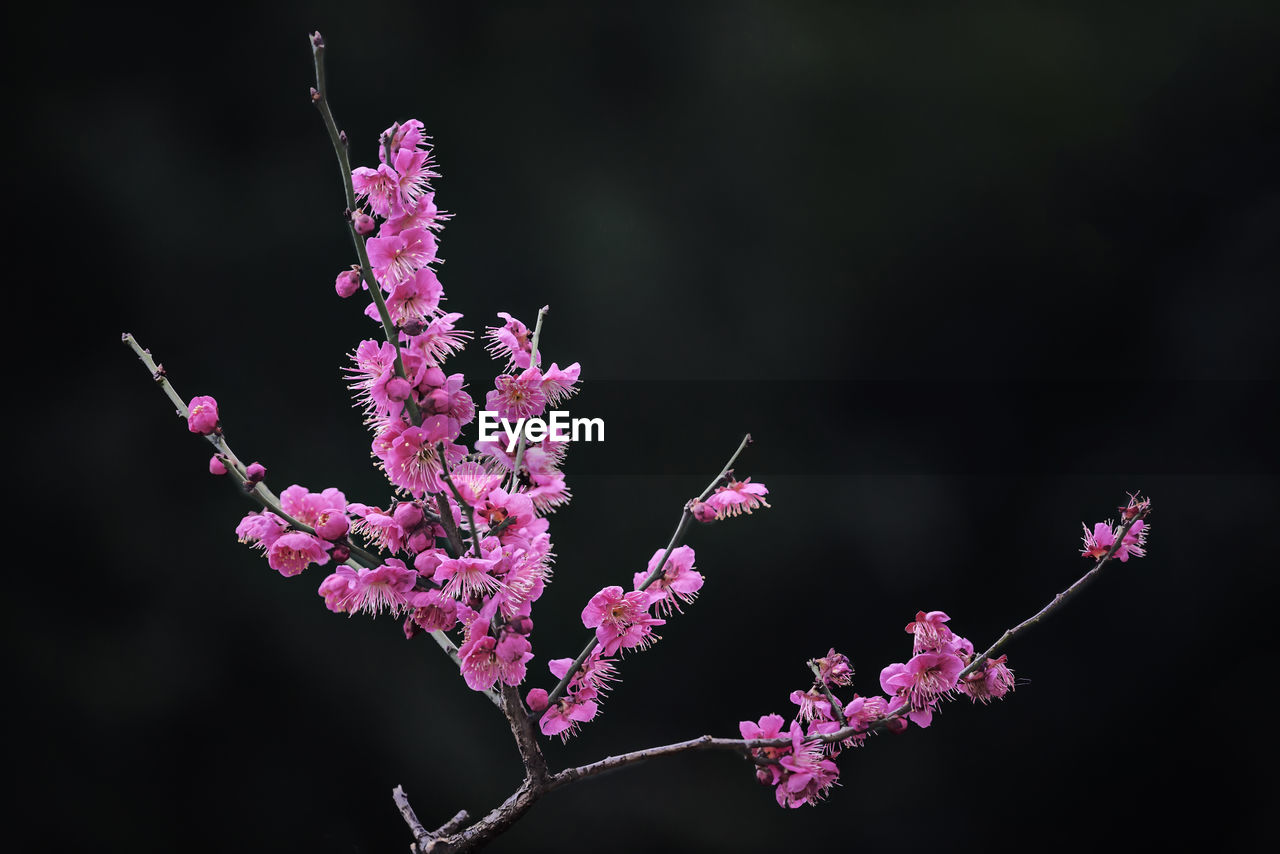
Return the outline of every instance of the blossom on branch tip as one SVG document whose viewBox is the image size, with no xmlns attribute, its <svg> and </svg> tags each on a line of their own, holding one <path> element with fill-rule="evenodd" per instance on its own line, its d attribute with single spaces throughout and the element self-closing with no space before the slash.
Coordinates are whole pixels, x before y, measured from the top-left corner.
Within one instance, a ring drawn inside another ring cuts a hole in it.
<svg viewBox="0 0 1280 854">
<path fill-rule="evenodd" d="M 818 667 L 818 678 L 820 682 L 828 687 L 847 686 L 851 684 L 854 671 L 852 664 L 846 656 L 837 652 L 833 648 L 823 657 L 815 659 L 813 663 Z"/>
<path fill-rule="evenodd" d="M 1082 556 L 1100 559 L 1106 556 L 1115 544 L 1116 527 L 1112 521 L 1096 523 L 1092 531 L 1082 524 L 1084 530 Z M 1125 563 L 1130 556 L 1145 557 L 1145 543 L 1149 528 L 1143 519 L 1139 519 L 1126 531 L 1119 546 L 1115 549 L 1114 557 Z"/>
<path fill-rule="evenodd" d="M 209 470 L 211 474 L 220 476 L 225 475 L 228 471 L 220 455 L 215 455 L 210 458 L 209 465 Z"/>
</svg>

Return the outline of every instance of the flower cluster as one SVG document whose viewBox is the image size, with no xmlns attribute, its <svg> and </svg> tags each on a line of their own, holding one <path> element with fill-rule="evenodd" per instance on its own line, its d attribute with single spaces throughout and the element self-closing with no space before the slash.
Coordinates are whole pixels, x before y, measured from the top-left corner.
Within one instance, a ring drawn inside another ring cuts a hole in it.
<svg viewBox="0 0 1280 854">
<path fill-rule="evenodd" d="M 1001 698 L 1015 686 L 1004 656 L 977 664 L 972 643 L 948 628 L 949 616 L 941 611 L 920 611 L 905 630 L 912 635 L 912 656 L 907 662 L 891 664 L 880 671 L 879 682 L 883 695 L 854 695 L 843 701 L 835 691 L 851 686 L 854 670 L 847 657 L 833 649 L 808 663 L 815 677 L 809 689 L 792 691 L 790 699 L 798 708 L 785 734 L 781 715 L 767 715 L 756 723 L 742 721 L 739 728 L 745 740 L 790 738 L 790 745 L 754 747 L 750 750 L 757 763 L 757 779 L 773 787 L 780 806 L 793 807 L 817 803 L 838 780 L 839 771 L 835 761 L 843 749 L 861 746 L 870 733 L 880 730 L 903 732 L 910 722 L 922 727 L 930 726 L 939 703 L 961 693 L 978 703 Z"/>
<path fill-rule="evenodd" d="M 543 442 L 508 453 L 505 443 L 477 443 L 472 452 L 461 440 L 463 430 L 477 413 L 463 374 L 446 372 L 445 360 L 463 348 L 472 334 L 456 325 L 463 315 L 442 310 L 443 288 L 437 274 L 438 234 L 449 217 L 437 208 L 430 179 L 438 177 L 421 121 L 412 120 L 389 127 L 380 137 L 377 168 L 359 167 L 350 174 L 356 198 L 365 206 L 351 213 L 352 227 L 367 250 L 368 269 L 358 266 L 338 274 L 334 289 L 344 298 L 369 290 L 368 316 L 382 323 L 386 339 L 359 342 L 345 371 L 356 402 L 373 434 L 372 452 L 398 495 L 382 507 L 350 501 L 335 487 L 315 493 L 295 484 L 282 492 L 277 506 L 248 514 L 236 529 L 240 540 L 263 550 L 272 569 L 293 577 L 312 565 L 339 564 L 318 586 L 326 606 L 335 613 L 403 616 L 405 635 L 457 631 L 460 668 L 466 684 L 477 691 L 521 683 L 531 658 L 532 607 L 550 578 L 553 556 L 546 515 L 571 497 L 561 471 L 566 442 Z M 489 329 L 490 351 L 508 373 L 499 374 L 485 404 L 507 418 L 536 416 L 576 391 L 581 366 L 542 368 L 530 328 L 503 311 L 503 325 Z M 206 435 L 222 433 L 216 400 L 199 396 L 189 406 L 189 430 Z M 577 696 L 582 700 L 608 678 L 609 664 L 602 662 L 579 680 Z M 243 473 L 247 485 L 262 480 L 266 471 L 256 464 Z M 214 456 L 209 470 L 225 473 L 225 458 Z"/>
</svg>

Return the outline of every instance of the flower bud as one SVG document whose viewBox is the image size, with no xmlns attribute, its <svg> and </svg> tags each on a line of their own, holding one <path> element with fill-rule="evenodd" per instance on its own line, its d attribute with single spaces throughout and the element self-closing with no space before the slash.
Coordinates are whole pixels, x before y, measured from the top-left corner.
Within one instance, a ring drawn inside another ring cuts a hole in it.
<svg viewBox="0 0 1280 854">
<path fill-rule="evenodd" d="M 352 269 L 343 272 L 338 275 L 335 281 L 335 290 L 339 297 L 344 298 L 348 298 L 357 292 L 360 288 L 361 283 L 359 269 Z"/>
<path fill-rule="evenodd" d="M 420 385 L 436 388 L 444 385 L 446 381 L 446 377 L 442 369 L 437 366 L 430 366 L 424 373 Z"/>
<path fill-rule="evenodd" d="M 694 502 L 690 509 L 694 518 L 698 521 L 704 523 L 709 523 L 716 520 L 716 511 L 714 507 L 704 502 Z"/>
<path fill-rule="evenodd" d="M 393 517 L 397 525 L 407 530 L 417 527 L 423 521 L 424 515 L 422 509 L 413 502 L 401 502 L 393 512 Z"/>
<path fill-rule="evenodd" d="M 386 384 L 386 392 L 389 399 L 393 401 L 402 401 L 407 399 L 410 395 L 412 388 L 406 379 L 395 377 Z"/>
<path fill-rule="evenodd" d="M 249 482 L 255 484 L 261 481 L 265 478 L 266 470 L 259 462 L 253 462 L 246 469 L 246 477 Z"/>
<path fill-rule="evenodd" d="M 526 702 L 530 709 L 535 712 L 543 711 L 547 708 L 549 696 L 545 689 L 535 688 L 529 691 L 526 698 Z"/>
<path fill-rule="evenodd" d="M 329 541 L 337 540 L 347 534 L 350 524 L 348 519 L 344 512 L 333 510 L 325 510 L 319 514 L 314 528 L 317 535 L 322 538 Z"/>
<path fill-rule="evenodd" d="M 352 213 L 352 221 L 357 234 L 364 235 L 371 233 L 375 229 L 376 224 L 372 217 L 360 211 L 357 211 Z"/>
<path fill-rule="evenodd" d="M 348 545 L 344 544 L 336 544 L 330 553 L 331 559 L 339 563 L 345 562 L 350 556 L 350 549 Z"/>
<path fill-rule="evenodd" d="M 417 319 L 410 318 L 400 325 L 400 330 L 405 334 L 411 337 L 422 334 L 427 328 L 423 322 Z"/>
<path fill-rule="evenodd" d="M 215 454 L 209 461 L 209 470 L 212 475 L 224 475 L 227 473 L 227 469 L 220 456 Z"/>
<path fill-rule="evenodd" d="M 190 432 L 209 435 L 218 431 L 219 417 L 216 399 L 209 396 L 196 396 L 188 403 L 188 424 Z"/>
<path fill-rule="evenodd" d="M 506 624 L 505 629 L 511 632 L 523 635 L 527 635 L 531 633 L 533 629 L 533 621 L 528 615 L 521 615 L 516 617 Z"/>
</svg>

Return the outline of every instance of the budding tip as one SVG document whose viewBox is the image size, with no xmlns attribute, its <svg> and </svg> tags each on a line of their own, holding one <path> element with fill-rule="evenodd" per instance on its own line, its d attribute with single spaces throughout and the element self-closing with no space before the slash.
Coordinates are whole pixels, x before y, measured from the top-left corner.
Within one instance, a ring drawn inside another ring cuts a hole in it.
<svg viewBox="0 0 1280 854">
<path fill-rule="evenodd" d="M 318 48 L 324 47 L 324 41 L 320 31 L 315 31 L 310 36 L 310 41 L 313 47 Z"/>
</svg>

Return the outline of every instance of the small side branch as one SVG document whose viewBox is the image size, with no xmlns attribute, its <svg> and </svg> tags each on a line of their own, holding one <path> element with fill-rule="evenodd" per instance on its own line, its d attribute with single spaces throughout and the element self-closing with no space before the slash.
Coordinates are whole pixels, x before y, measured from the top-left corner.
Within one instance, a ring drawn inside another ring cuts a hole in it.
<svg viewBox="0 0 1280 854">
<path fill-rule="evenodd" d="M 1151 508 L 1149 503 L 1144 509 L 1122 525 L 1116 533 L 1114 542 L 1108 552 L 1096 562 L 1092 568 L 1065 590 L 1054 597 L 1047 605 L 1034 615 L 1005 632 L 994 644 L 970 663 L 959 675 L 960 680 L 983 666 L 988 659 L 992 658 L 1013 638 L 1028 628 L 1039 623 L 1064 605 L 1072 598 L 1089 582 L 1098 575 L 1106 564 L 1110 562 L 1123 544 L 1124 538 L 1135 524 L 1149 515 Z"/>
<path fill-rule="evenodd" d="M 715 489 L 732 471 L 733 467 L 741 453 L 752 442 L 750 434 L 746 434 L 737 449 L 723 468 L 696 499 L 686 504 L 681 515 L 679 522 L 658 565 L 638 589 L 644 591 L 661 576 L 672 553 L 683 541 L 693 520 L 692 505 L 706 500 Z M 548 696 L 548 709 L 561 699 L 566 691 L 570 682 L 599 643 L 593 635 L 563 677 Z"/>
</svg>

